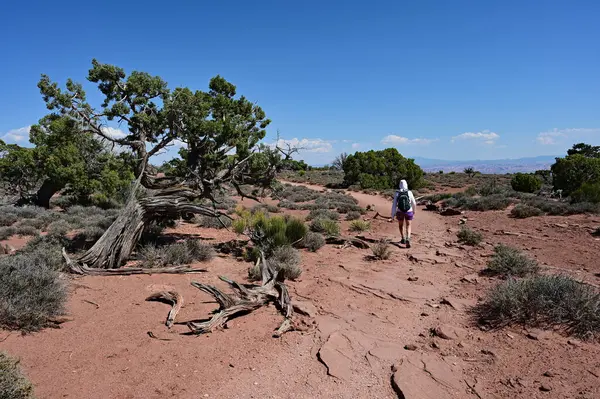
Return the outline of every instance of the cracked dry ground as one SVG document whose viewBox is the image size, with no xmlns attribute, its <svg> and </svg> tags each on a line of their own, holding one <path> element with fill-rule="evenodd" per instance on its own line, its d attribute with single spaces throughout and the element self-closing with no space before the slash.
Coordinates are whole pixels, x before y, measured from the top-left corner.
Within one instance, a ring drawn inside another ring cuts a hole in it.
<svg viewBox="0 0 600 399">
<path fill-rule="evenodd" d="M 0 347 L 21 358 L 23 367 L 34 383 L 41 398 L 409 398 L 600 398 L 600 346 L 577 341 L 556 332 L 526 331 L 518 327 L 491 332 L 480 331 L 470 320 L 468 310 L 496 280 L 476 276 L 483 269 L 496 238 L 493 234 L 485 235 L 488 242 L 482 249 L 462 248 L 455 243 L 459 217 L 443 217 L 429 212 L 417 212 L 412 249 L 394 248 L 391 260 L 374 262 L 367 259 L 369 251 L 328 246 L 315 253 L 302 252 L 304 273 L 299 281 L 289 283 L 292 298 L 313 303 L 312 328 L 304 332 L 289 332 L 279 339 L 271 338 L 282 318 L 272 306 L 230 321 L 226 329 L 202 336 L 186 336 L 187 327 L 178 324 L 169 332 L 163 325 L 168 306 L 143 300 L 149 293 L 167 288 L 179 290 L 186 300 L 177 320 L 184 321 L 206 317 L 217 305 L 189 284 L 194 280 L 223 287 L 217 275 L 225 275 L 243 282 L 248 265 L 220 257 L 207 264 L 208 273 L 180 276 L 83 277 L 73 280 L 69 311 L 74 320 L 57 330 L 48 330 L 28 336 L 10 335 Z M 177 233 L 195 234 L 206 239 L 223 240 L 234 238 L 234 234 L 183 225 Z M 391 237 L 397 241 L 397 226 L 380 219 L 373 221 L 372 238 Z M 354 193 L 363 206 L 372 203 L 381 214 L 389 213 L 390 202 L 377 196 Z M 582 235 L 582 240 L 589 239 L 588 248 L 598 247 L 598 242 Z M 149 338 L 148 331 L 170 342 Z M 559 251 L 551 241 L 546 250 Z M 588 266 L 590 276 L 600 271 Z"/>
</svg>

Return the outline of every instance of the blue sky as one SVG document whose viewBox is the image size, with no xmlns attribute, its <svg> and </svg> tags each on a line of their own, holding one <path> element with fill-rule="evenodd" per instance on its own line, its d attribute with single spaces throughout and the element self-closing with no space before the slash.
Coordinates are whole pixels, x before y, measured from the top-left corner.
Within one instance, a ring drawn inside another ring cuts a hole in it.
<svg viewBox="0 0 600 399">
<path fill-rule="evenodd" d="M 261 105 L 271 119 L 268 140 L 272 142 L 278 129 L 284 139 L 295 141 L 307 149 L 301 155 L 311 164 L 329 163 L 339 152 L 396 147 L 403 155 L 456 160 L 510 158 L 561 154 L 576 141 L 600 144 L 600 23 L 600 1 L 444 1 L 314 1 L 290 2 L 274 1 L 168 2 L 108 1 L 100 2 L 48 1 L 6 2 L 0 7 L 1 22 L 0 62 L 0 138 L 8 142 L 26 143 L 27 128 L 47 112 L 36 86 L 41 72 L 62 83 L 70 77 L 83 83 L 92 58 L 124 67 L 127 71 L 141 70 L 164 77 L 172 87 L 187 86 L 193 89 L 205 89 L 210 78 L 219 73 L 238 87 L 238 92 Z M 100 102 L 92 86 L 87 86 L 90 99 Z"/>
</svg>

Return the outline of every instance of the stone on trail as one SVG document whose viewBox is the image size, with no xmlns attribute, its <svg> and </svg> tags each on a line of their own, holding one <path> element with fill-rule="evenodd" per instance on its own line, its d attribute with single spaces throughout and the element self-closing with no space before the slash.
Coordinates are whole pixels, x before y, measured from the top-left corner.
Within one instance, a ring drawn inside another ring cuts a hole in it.
<svg viewBox="0 0 600 399">
<path fill-rule="evenodd" d="M 466 330 L 458 327 L 452 326 L 448 324 L 444 324 L 436 327 L 433 331 L 435 335 L 443 339 L 450 340 L 456 340 L 463 339 L 467 334 Z"/>
<path fill-rule="evenodd" d="M 333 332 L 320 349 L 318 353 L 318 358 L 327 368 L 328 375 L 347 381 L 352 381 L 352 371 L 349 365 L 353 362 L 352 357 L 353 350 L 350 346 L 348 339 L 338 332 Z"/>
</svg>

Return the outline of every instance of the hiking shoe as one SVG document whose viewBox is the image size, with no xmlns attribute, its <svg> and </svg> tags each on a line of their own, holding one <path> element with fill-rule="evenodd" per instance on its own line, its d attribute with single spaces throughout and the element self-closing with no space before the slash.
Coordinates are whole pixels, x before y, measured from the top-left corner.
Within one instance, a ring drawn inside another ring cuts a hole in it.
<svg viewBox="0 0 600 399">
<path fill-rule="evenodd" d="M 406 246 L 407 248 L 411 248 L 411 246 L 410 239 L 407 239 L 406 242 Z"/>
<path fill-rule="evenodd" d="M 406 244 L 406 239 L 402 238 L 400 242 L 400 244 Z"/>
</svg>

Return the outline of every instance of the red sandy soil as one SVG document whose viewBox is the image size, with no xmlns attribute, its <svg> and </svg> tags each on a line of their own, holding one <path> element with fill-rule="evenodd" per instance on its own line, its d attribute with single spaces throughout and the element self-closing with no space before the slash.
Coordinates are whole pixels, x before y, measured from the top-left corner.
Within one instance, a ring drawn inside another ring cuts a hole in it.
<svg viewBox="0 0 600 399">
<path fill-rule="evenodd" d="M 209 272 L 192 275 L 171 275 L 72 278 L 68 312 L 73 319 L 58 328 L 24 336 L 13 332 L 0 344 L 0 349 L 21 358 L 23 368 L 35 385 L 39 398 L 400 398 L 600 398 L 600 346 L 593 342 L 579 342 L 556 331 L 529 331 L 516 327 L 490 332 L 480 330 L 472 321 L 467 310 L 498 280 L 478 276 L 495 244 L 502 242 L 525 248 L 553 271 L 562 268 L 585 280 L 598 283 L 599 266 L 593 255 L 600 253 L 600 244 L 587 231 L 600 224 L 596 217 L 509 219 L 506 212 L 468 213 L 468 225 L 484 231 L 487 244 L 482 248 L 464 248 L 455 243 L 460 217 L 445 217 L 422 211 L 416 214 L 412 249 L 395 249 L 390 261 L 369 261 L 370 251 L 328 245 L 316 253 L 302 252 L 304 271 L 299 281 L 288 283 L 292 298 L 313 303 L 312 328 L 304 332 L 290 332 L 278 339 L 271 336 L 282 320 L 275 307 L 265 307 L 229 322 L 227 328 L 202 336 L 181 335 L 189 330 L 184 324 L 177 324 L 169 331 L 164 325 L 169 306 L 144 300 L 151 292 L 176 288 L 186 300 L 177 320 L 181 322 L 205 318 L 217 305 L 189 284 L 194 280 L 226 288 L 217 278 L 221 274 L 244 282 L 249 265 L 223 256 L 203 265 Z M 234 233 L 198 228 L 185 223 L 175 231 L 181 234 L 194 234 L 212 241 L 235 239 Z M 382 219 L 375 219 L 370 237 L 398 239 L 397 226 Z M 372 203 L 381 214 L 389 213 L 390 201 L 369 194 L 351 193 L 365 206 Z M 430 333 L 434 328 L 451 339 L 443 339 Z M 147 331 L 170 342 L 149 338 Z M 495 234 L 501 230 L 521 235 Z"/>
</svg>

